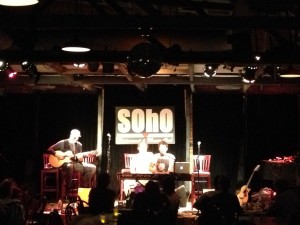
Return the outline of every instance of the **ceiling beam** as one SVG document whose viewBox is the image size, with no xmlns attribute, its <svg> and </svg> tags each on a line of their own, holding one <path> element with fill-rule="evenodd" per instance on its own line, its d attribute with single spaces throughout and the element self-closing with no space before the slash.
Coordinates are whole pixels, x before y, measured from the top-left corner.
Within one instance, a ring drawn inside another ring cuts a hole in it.
<svg viewBox="0 0 300 225">
<path fill-rule="evenodd" d="M 225 64 L 238 66 L 238 65 L 261 64 L 276 64 L 280 65 L 289 64 L 300 64 L 300 49 L 296 49 L 289 50 L 291 49 L 283 49 L 278 52 L 271 52 L 262 53 L 260 62 L 255 61 L 253 55 L 249 55 L 241 52 L 225 51 L 215 52 L 183 51 L 176 55 L 163 55 L 163 62 L 177 62 L 181 64 L 196 63 L 206 63 Z M 126 63 L 130 51 L 92 51 L 78 54 L 60 51 L 42 50 L 26 51 L 8 50 L 0 51 L 0 58 L 10 63 L 21 63 L 22 61 L 30 59 L 32 62 L 39 63 L 59 62 L 60 63 L 89 62 L 107 62 Z"/>
<path fill-rule="evenodd" d="M 120 31 L 125 30 L 137 30 L 138 27 L 151 24 L 154 29 L 163 30 L 179 30 L 183 31 L 188 30 L 194 30 L 192 31 L 207 29 L 213 30 L 220 29 L 254 29 L 258 28 L 263 29 L 295 29 L 300 28 L 299 18 L 295 17 L 269 17 L 247 16 L 159 16 L 155 17 L 145 16 L 119 16 L 97 15 L 43 15 L 35 24 L 36 28 L 43 30 L 53 30 L 76 29 L 78 30 L 83 28 L 73 21 L 80 21 L 80 24 L 89 24 L 83 29 L 110 30 L 120 29 Z M 13 27 L 16 29 L 28 29 L 28 19 L 24 18 L 24 15 L 5 14 L 0 14 L 0 20 L 6 22 L 0 25 L 3 28 L 9 28 Z"/>
</svg>

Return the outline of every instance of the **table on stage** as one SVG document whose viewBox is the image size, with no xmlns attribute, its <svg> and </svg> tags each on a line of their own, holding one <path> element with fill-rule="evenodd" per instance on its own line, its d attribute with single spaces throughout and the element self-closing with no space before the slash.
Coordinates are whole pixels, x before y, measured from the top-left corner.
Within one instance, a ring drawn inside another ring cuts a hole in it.
<svg viewBox="0 0 300 225">
<path fill-rule="evenodd" d="M 176 181 L 192 181 L 192 179 L 194 179 L 192 174 L 188 174 L 168 173 L 156 173 L 142 174 L 122 173 L 117 173 L 117 177 L 120 183 L 120 192 L 119 199 L 120 201 L 124 200 L 124 191 L 123 193 L 124 187 L 124 180 L 137 180 L 135 181 L 144 180 L 154 180 L 161 181 L 166 177 L 172 175 L 173 175 Z"/>
<path fill-rule="evenodd" d="M 261 165 L 262 177 L 263 179 L 268 180 L 274 181 L 277 179 L 286 179 L 289 183 L 291 185 L 300 185 L 300 165 L 299 163 L 291 162 L 279 162 L 267 160 L 263 160 Z"/>
</svg>

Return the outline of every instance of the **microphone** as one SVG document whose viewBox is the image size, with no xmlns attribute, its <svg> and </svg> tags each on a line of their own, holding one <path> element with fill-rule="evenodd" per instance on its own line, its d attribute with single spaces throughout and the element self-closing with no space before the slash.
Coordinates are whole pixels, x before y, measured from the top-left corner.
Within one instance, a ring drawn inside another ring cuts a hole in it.
<svg viewBox="0 0 300 225">
<path fill-rule="evenodd" d="M 111 137 L 111 134 L 109 133 L 106 134 L 108 135 L 106 136 Z"/>
<path fill-rule="evenodd" d="M 200 155 L 200 149 L 201 141 L 199 141 L 197 142 L 198 148 L 198 155 Z"/>
</svg>

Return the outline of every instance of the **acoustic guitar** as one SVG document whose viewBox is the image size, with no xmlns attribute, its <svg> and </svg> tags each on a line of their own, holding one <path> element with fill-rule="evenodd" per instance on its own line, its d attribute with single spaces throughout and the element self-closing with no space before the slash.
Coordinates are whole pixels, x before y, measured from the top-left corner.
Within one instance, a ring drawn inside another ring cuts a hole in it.
<svg viewBox="0 0 300 225">
<path fill-rule="evenodd" d="M 65 152 L 59 151 L 54 151 L 60 156 L 64 158 L 60 159 L 54 155 L 50 155 L 49 158 L 49 162 L 52 167 L 56 168 L 61 167 L 64 163 L 75 162 L 82 162 L 84 157 L 88 156 L 89 155 L 97 155 L 99 151 L 95 150 L 78 153 L 74 155 L 72 151 L 70 150 L 69 150 Z"/>
<path fill-rule="evenodd" d="M 240 191 L 237 195 L 237 196 L 239 200 L 240 206 L 244 206 L 248 201 L 249 196 L 248 195 L 251 189 L 250 190 L 249 185 L 253 177 L 254 173 L 260 169 L 260 165 L 257 165 L 254 169 L 247 183 L 247 184 L 242 186 Z"/>
</svg>

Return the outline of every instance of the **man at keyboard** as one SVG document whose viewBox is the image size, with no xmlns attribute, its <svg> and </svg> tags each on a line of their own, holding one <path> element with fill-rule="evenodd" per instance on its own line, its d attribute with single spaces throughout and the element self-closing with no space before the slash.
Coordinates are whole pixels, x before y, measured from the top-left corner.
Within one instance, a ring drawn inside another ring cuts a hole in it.
<svg viewBox="0 0 300 225">
<path fill-rule="evenodd" d="M 165 173 L 174 172 L 174 168 L 175 156 L 172 154 L 167 152 L 168 150 L 168 143 L 165 141 L 160 141 L 158 144 L 159 153 L 154 154 L 154 156 L 152 162 L 150 166 L 150 171 L 154 173 Z"/>
<path fill-rule="evenodd" d="M 130 172 L 133 173 L 137 173 L 144 174 L 151 173 L 151 171 L 149 169 L 150 164 L 153 157 L 153 153 L 152 152 L 148 152 L 148 145 L 146 141 L 147 140 L 143 140 L 137 145 L 138 152 L 132 159 L 130 166 Z"/>
</svg>

